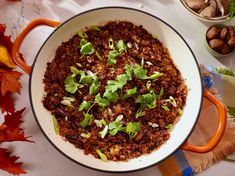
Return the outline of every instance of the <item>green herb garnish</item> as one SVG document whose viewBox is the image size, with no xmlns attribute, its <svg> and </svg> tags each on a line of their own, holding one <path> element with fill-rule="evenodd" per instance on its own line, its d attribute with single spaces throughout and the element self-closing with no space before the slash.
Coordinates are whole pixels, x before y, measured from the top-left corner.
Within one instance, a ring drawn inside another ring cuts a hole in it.
<svg viewBox="0 0 235 176">
<path fill-rule="evenodd" d="M 99 156 L 102 161 L 107 162 L 108 160 L 105 154 L 104 154 L 98 149 L 97 148 L 96 152 Z"/>
<path fill-rule="evenodd" d="M 109 38 L 108 45 L 109 43 L 109 48 L 112 49 L 114 49 L 114 42 L 112 38 Z"/>
<path fill-rule="evenodd" d="M 103 98 L 104 96 L 108 101 L 113 102 L 117 102 L 119 98 L 119 96 L 117 92 L 113 92 L 107 91 L 103 94 Z"/>
<path fill-rule="evenodd" d="M 169 107 L 166 105 L 162 105 L 161 107 L 166 111 L 170 111 Z"/>
<path fill-rule="evenodd" d="M 128 91 L 124 94 L 123 98 L 125 98 L 125 99 L 130 97 L 137 93 L 137 87 L 134 87 L 134 88 L 127 90 Z"/>
<path fill-rule="evenodd" d="M 95 119 L 94 121 L 96 124 L 96 126 L 101 128 L 104 124 L 105 127 L 106 123 L 106 122 L 103 118 L 100 120 Z"/>
<path fill-rule="evenodd" d="M 121 121 L 123 117 L 123 115 L 119 115 L 116 119 L 116 120 L 110 123 L 109 126 L 109 131 L 108 131 L 110 135 L 114 136 L 115 135 L 120 131 L 121 131 L 125 130 L 125 126 L 124 128 L 123 125 Z"/>
<path fill-rule="evenodd" d="M 72 66 L 70 68 L 71 73 L 75 74 L 76 75 L 81 74 L 81 70 L 78 70 L 76 67 Z"/>
<path fill-rule="evenodd" d="M 104 107 L 108 106 L 109 105 L 109 101 L 106 99 L 101 97 L 100 93 L 95 96 L 95 101 L 99 106 Z"/>
<path fill-rule="evenodd" d="M 96 95 L 94 94 L 98 93 L 100 84 L 98 83 L 100 82 L 96 82 L 94 81 L 89 88 L 89 94 L 92 95 Z"/>
<path fill-rule="evenodd" d="M 126 46 L 123 41 L 124 40 L 119 40 L 116 45 L 116 47 L 119 53 L 123 52 L 124 50 L 126 53 Z"/>
<path fill-rule="evenodd" d="M 91 137 L 91 133 L 81 133 L 80 136 L 87 139 Z"/>
<path fill-rule="evenodd" d="M 140 130 L 140 122 L 129 122 L 128 124 L 127 122 L 126 131 L 127 135 L 128 134 L 131 139 L 135 137 L 138 133 Z"/>
<path fill-rule="evenodd" d="M 90 28 L 96 30 L 97 31 L 101 31 L 101 30 L 98 26 L 94 25 L 92 26 L 90 26 Z"/>
<path fill-rule="evenodd" d="M 144 115 L 145 114 L 142 109 L 143 108 L 139 108 L 136 113 L 135 116 L 135 118 L 138 118 Z"/>
<path fill-rule="evenodd" d="M 110 64 L 116 64 L 116 59 L 119 55 L 118 51 L 114 50 L 112 51 L 111 52 L 110 50 L 109 55 L 107 59 L 107 62 Z"/>
<path fill-rule="evenodd" d="M 83 101 L 80 105 L 78 111 L 81 111 L 85 109 L 86 111 L 91 105 L 91 103 L 87 101 Z"/>
<path fill-rule="evenodd" d="M 235 76 L 234 72 L 230 69 L 226 68 L 216 68 L 216 72 L 220 74 L 231 76 L 235 77 L 233 76 Z"/>
<path fill-rule="evenodd" d="M 84 118 L 80 123 L 80 124 L 82 128 L 86 128 L 89 124 L 92 119 L 92 115 L 91 115 L 87 113 L 84 113 L 83 111 Z"/>
<path fill-rule="evenodd" d="M 101 61 L 104 60 L 102 58 L 97 51 L 95 53 L 98 59 Z"/>
<path fill-rule="evenodd" d="M 169 129 L 171 129 L 173 126 L 173 124 L 169 124 L 164 128 Z"/>
<path fill-rule="evenodd" d="M 106 135 L 108 131 L 109 127 L 108 125 L 105 125 L 104 129 L 101 131 L 99 133 L 102 139 L 103 138 L 106 136 Z"/>
<path fill-rule="evenodd" d="M 67 77 L 64 82 L 65 90 L 70 93 L 73 94 L 78 90 L 79 83 L 75 80 L 77 79 L 71 76 L 73 75 L 71 75 Z"/>
<path fill-rule="evenodd" d="M 229 10 L 229 14 L 230 20 L 233 16 L 234 18 L 235 12 L 235 1 L 233 0 L 230 1 Z"/>
<path fill-rule="evenodd" d="M 52 118 L 55 134 L 57 134 L 58 136 L 59 132 L 59 126 L 57 120 L 53 115 Z"/>
<path fill-rule="evenodd" d="M 80 36 L 78 37 L 84 38 L 88 38 L 88 36 L 85 32 L 81 31 L 79 31 L 76 33 Z"/>
<path fill-rule="evenodd" d="M 92 42 L 89 42 L 81 46 L 80 51 L 80 52 L 82 55 L 89 54 L 90 55 L 94 53 L 95 51 L 91 43 Z"/>
<path fill-rule="evenodd" d="M 163 75 L 163 73 L 157 72 L 155 72 L 155 73 L 144 79 L 153 79 L 154 80 Z"/>
<path fill-rule="evenodd" d="M 145 94 L 141 95 L 140 94 L 136 100 L 136 103 L 139 103 L 141 108 L 149 107 L 150 108 L 155 108 L 156 106 L 156 94 L 153 92 L 152 92 Z"/>
</svg>

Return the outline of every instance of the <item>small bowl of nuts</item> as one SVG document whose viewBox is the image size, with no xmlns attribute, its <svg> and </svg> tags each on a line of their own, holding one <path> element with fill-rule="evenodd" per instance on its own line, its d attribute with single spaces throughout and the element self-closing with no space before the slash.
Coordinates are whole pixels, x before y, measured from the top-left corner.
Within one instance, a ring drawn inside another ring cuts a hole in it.
<svg viewBox="0 0 235 176">
<path fill-rule="evenodd" d="M 206 32 L 206 47 L 211 54 L 216 57 L 223 57 L 229 55 L 234 51 L 235 47 L 235 30 L 233 26 L 229 26 L 218 24 L 216 25 L 212 25 L 211 28 L 210 26 Z"/>
</svg>

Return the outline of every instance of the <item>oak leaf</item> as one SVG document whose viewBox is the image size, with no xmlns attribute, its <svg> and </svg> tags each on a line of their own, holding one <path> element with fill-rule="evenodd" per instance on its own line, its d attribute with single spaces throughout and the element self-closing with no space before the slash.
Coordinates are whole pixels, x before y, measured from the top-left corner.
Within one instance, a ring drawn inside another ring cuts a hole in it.
<svg viewBox="0 0 235 176">
<path fill-rule="evenodd" d="M 11 153 L 7 152 L 7 149 L 1 148 L 0 149 L 0 169 L 1 169 L 8 172 L 9 173 L 16 175 L 22 174 L 26 174 L 26 171 L 21 168 L 22 163 L 20 162 L 16 162 L 16 161 L 19 157 L 14 156 L 10 156 L 10 154 Z"/>
</svg>

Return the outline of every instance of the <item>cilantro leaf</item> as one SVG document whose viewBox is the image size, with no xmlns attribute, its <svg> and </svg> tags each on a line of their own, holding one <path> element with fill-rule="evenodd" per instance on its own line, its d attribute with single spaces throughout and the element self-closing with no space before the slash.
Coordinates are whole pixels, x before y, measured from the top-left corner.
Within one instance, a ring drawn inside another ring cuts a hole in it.
<svg viewBox="0 0 235 176">
<path fill-rule="evenodd" d="M 151 108 L 155 108 L 156 106 L 156 95 L 153 91 L 152 93 L 142 94 L 144 95 L 139 95 L 137 99 L 136 98 L 136 103 L 139 103 L 142 109 L 143 108 L 147 107 Z"/>
<path fill-rule="evenodd" d="M 77 91 L 79 84 L 76 80 L 77 79 L 71 76 L 73 75 L 71 75 L 67 77 L 64 82 L 65 90 L 70 93 L 73 94 Z"/>
<path fill-rule="evenodd" d="M 89 124 L 92 119 L 92 115 L 91 115 L 87 113 L 83 113 L 84 117 L 84 118 L 80 123 L 80 124 L 82 128 L 86 128 Z"/>
<path fill-rule="evenodd" d="M 147 71 L 145 69 L 138 65 L 136 65 L 134 69 L 134 73 L 137 78 L 141 79 L 145 79 L 148 77 L 146 75 Z"/>
<path fill-rule="evenodd" d="M 88 109 L 91 105 L 91 103 L 87 101 L 83 101 L 80 105 L 78 111 L 83 111 L 81 110 Z"/>
<path fill-rule="evenodd" d="M 76 75 L 81 74 L 81 70 L 78 70 L 76 67 L 72 66 L 70 68 L 71 73 L 75 74 Z"/>
<path fill-rule="evenodd" d="M 135 118 L 138 118 L 146 114 L 142 111 L 142 108 L 139 108 L 136 113 L 135 116 Z"/>
<path fill-rule="evenodd" d="M 102 139 L 103 138 L 106 136 L 106 135 L 108 131 L 108 125 L 105 125 L 104 129 L 101 131 L 99 133 Z"/>
<path fill-rule="evenodd" d="M 93 81 L 89 88 L 89 93 L 90 95 L 94 95 L 94 94 L 98 93 L 99 89 L 99 85 L 100 87 L 99 82 L 97 82 Z"/>
<path fill-rule="evenodd" d="M 123 41 L 124 40 L 119 40 L 116 45 L 116 47 L 119 53 L 123 52 L 124 50 L 126 53 L 126 47 Z"/>
<path fill-rule="evenodd" d="M 85 39 L 83 37 L 80 41 L 80 47 L 81 47 L 89 42 Z"/>
<path fill-rule="evenodd" d="M 135 137 L 138 133 L 140 130 L 140 122 L 129 122 L 128 124 L 127 122 L 126 131 L 127 135 L 128 134 L 131 139 Z"/>
<path fill-rule="evenodd" d="M 102 161 L 107 162 L 108 160 L 105 154 L 103 154 L 98 148 L 96 151 L 97 155 L 98 154 Z"/>
<path fill-rule="evenodd" d="M 91 43 L 92 42 L 89 42 L 81 46 L 80 51 L 80 52 L 82 55 L 89 54 L 90 55 L 94 53 L 95 51 Z"/>
<path fill-rule="evenodd" d="M 121 115 L 119 115 L 116 119 L 116 120 L 110 123 L 109 126 L 109 131 L 108 131 L 110 135 L 114 136 L 115 135 L 120 131 L 124 131 L 125 130 L 125 126 L 124 128 L 123 125 L 121 121 L 123 116 Z"/>
<path fill-rule="evenodd" d="M 90 84 L 92 81 L 92 76 L 87 76 L 84 71 L 82 71 L 79 82 L 83 84 Z"/>
<path fill-rule="evenodd" d="M 106 92 L 103 94 L 103 98 L 104 96 L 108 101 L 113 102 L 117 102 L 119 98 L 119 96 L 117 92 L 104 91 Z"/>
<path fill-rule="evenodd" d="M 137 93 L 137 87 L 133 87 L 135 88 L 130 89 L 125 93 L 123 97 L 126 99 L 127 98 L 128 98 Z"/>
<path fill-rule="evenodd" d="M 109 54 L 107 61 L 109 64 L 116 64 L 116 59 L 119 55 L 118 51 L 114 50 L 112 51 L 110 51 Z"/>
<path fill-rule="evenodd" d="M 100 93 L 95 96 L 95 101 L 99 106 L 104 107 L 108 106 L 109 105 L 109 101 L 104 98 L 101 97 Z"/>
</svg>

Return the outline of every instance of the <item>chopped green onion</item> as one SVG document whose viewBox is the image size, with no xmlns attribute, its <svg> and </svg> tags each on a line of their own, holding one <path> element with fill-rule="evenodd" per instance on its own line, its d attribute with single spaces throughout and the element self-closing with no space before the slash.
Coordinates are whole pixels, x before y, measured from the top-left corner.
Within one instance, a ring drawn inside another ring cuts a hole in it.
<svg viewBox="0 0 235 176">
<path fill-rule="evenodd" d="M 150 61 L 146 61 L 146 64 L 149 65 L 153 65 Z"/>
<path fill-rule="evenodd" d="M 169 96 L 169 101 L 175 108 L 177 105 L 177 104 L 175 100 L 172 96 Z"/>
<path fill-rule="evenodd" d="M 101 127 L 100 128 L 104 125 L 105 127 L 106 123 L 106 122 L 103 118 L 100 120 L 95 119 L 94 121 L 97 127 Z"/>
<path fill-rule="evenodd" d="M 91 133 L 81 133 L 80 136 L 84 138 L 88 138 L 87 139 L 91 137 Z"/>
<path fill-rule="evenodd" d="M 173 124 L 169 124 L 164 128 L 169 129 L 171 129 L 173 126 Z"/>
<path fill-rule="evenodd" d="M 157 39 L 157 35 L 153 34 L 152 33 L 152 37 L 153 39 Z"/>
<path fill-rule="evenodd" d="M 62 100 L 60 103 L 67 106 L 72 104 L 71 103 L 71 102 L 67 100 Z"/>
<path fill-rule="evenodd" d="M 151 86 L 151 81 L 148 81 L 146 84 L 146 88 L 149 90 Z"/>
<path fill-rule="evenodd" d="M 105 154 L 104 154 L 98 149 L 97 148 L 96 152 L 99 156 L 102 161 L 107 162 L 108 160 Z"/>
<path fill-rule="evenodd" d="M 85 44 L 81 46 L 81 47 L 80 51 L 82 55 L 89 54 L 90 55 L 94 53 L 95 51 L 91 43 L 89 42 Z"/>
<path fill-rule="evenodd" d="M 102 58 L 97 51 L 95 53 L 98 59 L 101 61 L 104 60 Z"/>
<path fill-rule="evenodd" d="M 167 105 L 162 105 L 164 106 L 160 106 L 166 111 L 170 111 L 170 110 Z"/>
<path fill-rule="evenodd" d="M 136 113 L 135 116 L 135 118 L 138 118 L 146 114 L 141 110 L 143 109 L 139 108 Z"/>
<path fill-rule="evenodd" d="M 76 101 L 74 97 L 63 97 L 63 100 L 67 100 L 71 102 L 75 102 Z"/>
<path fill-rule="evenodd" d="M 179 108 L 177 109 L 180 116 L 182 116 L 183 112 L 182 109 Z"/>
<path fill-rule="evenodd" d="M 157 72 L 156 72 L 150 76 L 145 78 L 146 79 L 153 79 L 154 80 L 163 75 L 163 73 Z"/>
<path fill-rule="evenodd" d="M 144 66 L 144 58 L 142 58 L 141 61 L 141 68 L 145 67 Z"/>
<path fill-rule="evenodd" d="M 92 119 L 92 115 L 91 115 L 87 113 L 83 113 L 84 117 L 84 118 L 80 123 L 80 124 L 82 128 L 86 128 L 89 124 Z"/>
<path fill-rule="evenodd" d="M 80 63 L 76 63 L 77 66 L 82 68 L 83 67 Z"/>
<path fill-rule="evenodd" d="M 76 33 L 80 36 L 78 37 L 84 38 L 88 38 L 88 36 L 85 32 L 81 31 L 79 31 Z"/>
<path fill-rule="evenodd" d="M 105 125 L 104 129 L 101 131 L 99 133 L 102 139 L 106 136 L 107 133 L 109 128 L 108 125 Z"/>
<path fill-rule="evenodd" d="M 109 38 L 108 45 L 109 43 L 109 48 L 112 49 L 114 49 L 114 42 L 112 38 Z"/>
<path fill-rule="evenodd" d="M 149 122 L 148 121 L 148 125 L 154 128 L 160 127 L 159 126 L 159 125 L 155 123 Z"/>
<path fill-rule="evenodd" d="M 92 26 L 90 26 L 90 28 L 96 30 L 97 31 L 101 31 L 101 30 L 98 26 L 94 25 Z"/>
<path fill-rule="evenodd" d="M 135 137 L 138 133 L 140 130 L 140 122 L 129 122 L 128 124 L 127 122 L 126 131 L 127 135 L 128 134 L 131 139 Z"/>
<path fill-rule="evenodd" d="M 59 132 L 59 126 L 57 120 L 53 115 L 52 118 L 55 134 L 57 134 L 58 136 Z"/>
</svg>

